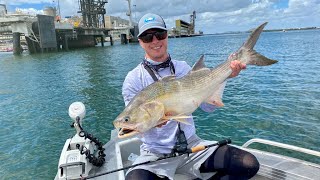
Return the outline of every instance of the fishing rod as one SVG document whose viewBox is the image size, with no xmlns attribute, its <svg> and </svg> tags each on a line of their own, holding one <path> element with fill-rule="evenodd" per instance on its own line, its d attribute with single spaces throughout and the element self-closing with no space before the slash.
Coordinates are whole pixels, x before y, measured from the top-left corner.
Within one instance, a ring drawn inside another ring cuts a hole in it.
<svg viewBox="0 0 320 180">
<path fill-rule="evenodd" d="M 214 146 L 218 146 L 218 147 L 229 144 L 231 143 L 231 139 L 225 139 L 215 143 L 207 145 L 201 145 L 193 147 L 193 148 L 188 149 L 187 148 L 185 152 L 181 153 L 180 152 L 178 156 L 176 153 L 172 153 L 169 155 L 162 157 L 158 158 L 157 160 L 149 161 L 144 162 L 129 166 L 113 170 L 103 173 L 91 176 L 85 177 L 80 178 L 83 180 L 84 180 L 93 178 L 109 174 L 127 169 L 136 167 L 137 166 L 147 164 L 154 162 L 160 161 L 162 160 L 171 158 L 183 155 L 183 154 L 187 154 L 194 153 L 205 150 L 206 149 Z"/>
</svg>

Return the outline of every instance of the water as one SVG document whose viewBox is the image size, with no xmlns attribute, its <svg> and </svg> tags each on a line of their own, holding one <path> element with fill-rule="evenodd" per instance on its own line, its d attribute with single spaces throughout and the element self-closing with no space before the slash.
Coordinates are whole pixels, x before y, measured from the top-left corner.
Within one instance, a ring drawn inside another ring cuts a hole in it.
<svg viewBox="0 0 320 180">
<path fill-rule="evenodd" d="M 72 121 L 68 116 L 68 106 L 75 101 L 81 101 L 86 105 L 87 113 L 83 126 L 87 131 L 92 133 L 102 141 L 106 143 L 113 128 L 112 121 L 122 110 L 124 106 L 121 94 L 121 86 L 127 72 L 139 63 L 144 53 L 138 44 L 121 45 L 117 44 L 115 46 L 99 47 L 77 50 L 61 53 L 14 56 L 6 53 L 0 55 L 0 143 L 0 179 L 53 179 L 56 174 L 60 153 L 66 139 L 74 135 L 75 131 L 69 127 Z M 256 50 L 271 58 L 279 60 L 277 64 L 267 67 L 248 67 L 246 71 L 241 72 L 240 76 L 229 81 L 224 94 L 225 107 L 217 110 L 213 113 L 206 113 L 198 110 L 194 113 L 196 120 L 197 134 L 203 138 L 210 140 L 218 140 L 228 137 L 232 139 L 234 144 L 240 145 L 251 138 L 263 138 L 320 151 L 320 70 L 320 31 L 294 31 L 292 32 L 273 32 L 263 33 L 256 46 Z M 191 65 L 199 58 L 201 54 L 205 54 L 207 66 L 212 67 L 222 62 L 231 53 L 240 47 L 249 34 L 239 34 L 237 35 L 220 35 L 175 39 L 169 39 L 169 51 L 173 58 L 187 61 Z"/>
</svg>

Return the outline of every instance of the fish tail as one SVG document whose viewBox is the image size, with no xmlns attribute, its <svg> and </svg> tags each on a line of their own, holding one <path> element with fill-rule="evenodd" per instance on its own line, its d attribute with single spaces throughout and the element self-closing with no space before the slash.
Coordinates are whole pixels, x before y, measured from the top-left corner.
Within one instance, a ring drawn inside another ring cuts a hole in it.
<svg viewBox="0 0 320 180">
<path fill-rule="evenodd" d="M 248 39 L 241 47 L 238 51 L 238 53 L 241 57 L 238 59 L 243 59 L 245 62 L 245 64 L 261 66 L 265 66 L 273 64 L 279 61 L 275 60 L 273 60 L 266 57 L 253 50 L 253 48 L 255 45 L 260 36 L 260 35 L 267 23 L 268 22 L 265 22 L 255 29 L 250 35 Z"/>
<path fill-rule="evenodd" d="M 249 57 L 250 57 L 247 62 L 246 64 L 260 66 L 266 66 L 271 65 L 278 62 L 277 60 L 270 59 L 260 54 L 254 50 L 253 49 L 250 53 L 249 51 Z"/>
</svg>

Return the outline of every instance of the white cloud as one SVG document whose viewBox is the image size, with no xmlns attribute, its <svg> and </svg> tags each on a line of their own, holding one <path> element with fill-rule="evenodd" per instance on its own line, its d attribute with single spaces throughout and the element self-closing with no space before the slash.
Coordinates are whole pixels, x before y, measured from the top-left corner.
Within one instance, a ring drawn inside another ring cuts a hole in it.
<svg viewBox="0 0 320 180">
<path fill-rule="evenodd" d="M 156 13 L 164 17 L 168 27 L 174 27 L 176 19 L 181 19 L 188 22 L 191 14 L 194 9 L 197 13 L 196 26 L 196 30 L 201 30 L 207 33 L 222 32 L 229 31 L 248 30 L 265 21 L 270 22 L 266 29 L 277 28 L 299 27 L 312 26 L 320 26 L 320 21 L 318 17 L 320 13 L 320 0 L 289 0 L 287 7 L 279 4 L 286 1 L 280 0 L 196 0 L 191 0 L 187 1 L 181 0 L 132 0 L 131 4 L 133 13 L 132 15 L 133 19 L 138 19 L 145 14 L 151 12 Z M 105 7 L 108 15 L 119 16 L 128 20 L 126 13 L 128 10 L 128 4 L 127 0 L 109 0 Z M 78 4 L 78 0 L 60 0 L 60 8 L 62 16 L 76 15 L 79 9 Z M 6 3 L 12 5 L 29 3 L 52 3 L 52 0 L 13 0 L 9 1 L 7 0 Z M 57 4 L 57 0 L 55 0 L 55 4 Z"/>
<path fill-rule="evenodd" d="M 16 8 L 15 11 L 20 13 L 23 14 L 35 15 L 39 14 L 43 14 L 43 10 L 39 10 L 32 8 L 23 9 L 19 8 Z"/>
<path fill-rule="evenodd" d="M 13 5 L 31 4 L 49 3 L 51 3 L 54 1 L 50 0 L 0 0 L 0 4 Z"/>
</svg>

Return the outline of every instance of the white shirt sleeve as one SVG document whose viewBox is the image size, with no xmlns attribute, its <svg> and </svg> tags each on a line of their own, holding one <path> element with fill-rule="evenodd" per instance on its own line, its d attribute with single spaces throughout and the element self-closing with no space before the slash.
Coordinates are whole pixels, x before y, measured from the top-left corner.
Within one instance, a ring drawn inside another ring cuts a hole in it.
<svg viewBox="0 0 320 180">
<path fill-rule="evenodd" d="M 143 87 L 141 82 L 139 82 L 141 76 L 138 74 L 139 70 L 136 68 L 128 73 L 123 83 L 122 90 L 122 94 L 125 104 L 126 107 L 129 103 L 134 97 L 136 95 L 141 91 Z"/>
</svg>

